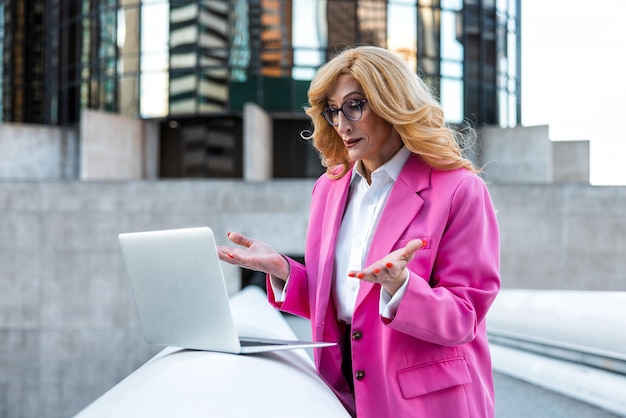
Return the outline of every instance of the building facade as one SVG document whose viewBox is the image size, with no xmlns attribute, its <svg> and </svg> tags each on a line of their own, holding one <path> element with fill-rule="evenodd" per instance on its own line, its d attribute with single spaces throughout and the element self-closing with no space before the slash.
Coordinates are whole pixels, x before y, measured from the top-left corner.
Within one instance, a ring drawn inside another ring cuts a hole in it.
<svg viewBox="0 0 626 418">
<path fill-rule="evenodd" d="M 365 43 L 389 48 L 403 57 L 430 85 L 444 107 L 448 122 L 511 127 L 520 123 L 520 6 L 517 0 L 121 0 L 4 0 L 0 9 L 1 73 L 1 121 L 71 127 L 79 123 L 81 109 L 94 109 L 160 122 L 160 177 L 242 177 L 242 110 L 245 103 L 256 103 L 271 116 L 273 131 L 273 177 L 313 177 L 322 172 L 314 149 L 302 145 L 300 132 L 311 127 L 301 108 L 306 104 L 306 88 L 316 69 L 345 46 Z"/>
</svg>

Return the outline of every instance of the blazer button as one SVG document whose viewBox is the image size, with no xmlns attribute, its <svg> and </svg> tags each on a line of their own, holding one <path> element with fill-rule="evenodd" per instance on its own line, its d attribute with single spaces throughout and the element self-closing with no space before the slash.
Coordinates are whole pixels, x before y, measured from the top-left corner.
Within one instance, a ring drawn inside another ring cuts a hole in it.
<svg viewBox="0 0 626 418">
<path fill-rule="evenodd" d="M 358 370 L 355 374 L 355 378 L 360 381 L 361 380 L 363 380 L 365 376 L 365 371 L 363 370 Z"/>
<path fill-rule="evenodd" d="M 355 340 L 359 340 L 361 339 L 363 335 L 361 331 L 354 331 L 352 334 L 352 339 Z"/>
</svg>

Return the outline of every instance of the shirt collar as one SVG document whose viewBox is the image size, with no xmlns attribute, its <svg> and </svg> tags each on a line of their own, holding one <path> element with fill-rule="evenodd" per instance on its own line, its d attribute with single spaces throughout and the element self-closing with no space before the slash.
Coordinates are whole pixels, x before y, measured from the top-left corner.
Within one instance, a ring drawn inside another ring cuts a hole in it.
<svg viewBox="0 0 626 418">
<path fill-rule="evenodd" d="M 412 152 L 403 145 L 390 160 L 372 172 L 372 176 L 379 172 L 386 172 L 389 177 L 395 182 L 397 179 L 404 165 Z M 363 177 L 361 173 L 361 160 L 354 164 L 352 171 L 352 175 L 351 182 L 357 175 Z"/>
</svg>

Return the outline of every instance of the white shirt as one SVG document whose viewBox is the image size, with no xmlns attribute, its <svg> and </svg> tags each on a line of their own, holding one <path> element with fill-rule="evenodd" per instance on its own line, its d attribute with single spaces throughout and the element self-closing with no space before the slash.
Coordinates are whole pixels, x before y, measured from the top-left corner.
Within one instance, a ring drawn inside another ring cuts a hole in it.
<svg viewBox="0 0 626 418">
<path fill-rule="evenodd" d="M 349 195 L 337 240 L 335 255 L 335 273 L 332 289 L 333 296 L 337 310 L 338 319 L 348 324 L 352 323 L 352 318 L 361 280 L 347 276 L 349 271 L 358 271 L 363 269 L 375 231 L 392 188 L 411 152 L 406 147 L 402 147 L 389 161 L 371 173 L 371 185 L 367 182 L 360 172 L 361 163 L 354 164 Z M 386 291 L 381 290 L 381 314 L 389 318 L 393 317 L 400 299 L 406 287 L 406 280 L 404 285 L 393 299 L 395 306 L 388 306 L 392 299 Z"/>
<path fill-rule="evenodd" d="M 381 215 L 392 188 L 410 154 L 409 150 L 403 146 L 389 161 L 371 173 L 371 186 L 359 171 L 361 163 L 355 164 L 352 173 L 350 192 L 337 240 L 334 263 L 335 265 L 332 290 L 332 294 L 336 306 L 338 319 L 348 324 L 352 323 L 352 318 L 360 285 L 360 279 L 349 277 L 347 272 L 362 270 L 369 251 L 372 239 Z M 387 318 L 393 318 L 408 283 L 408 271 L 407 278 L 402 286 L 392 297 L 382 288 L 380 298 L 380 314 Z M 277 285 L 279 281 L 271 280 L 273 290 L 276 301 L 284 301 L 288 285 L 288 280 L 282 288 Z"/>
</svg>

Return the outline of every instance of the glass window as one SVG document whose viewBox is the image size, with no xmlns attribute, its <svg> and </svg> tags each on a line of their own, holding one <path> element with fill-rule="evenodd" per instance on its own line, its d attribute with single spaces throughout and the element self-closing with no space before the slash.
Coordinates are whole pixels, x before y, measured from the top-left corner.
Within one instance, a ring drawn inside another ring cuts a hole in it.
<svg viewBox="0 0 626 418">
<path fill-rule="evenodd" d="M 135 69 L 141 72 L 139 77 L 140 83 L 139 89 L 140 95 L 139 104 L 141 117 L 160 117 L 168 114 L 169 86 L 169 40 L 170 36 L 169 27 L 169 5 L 161 0 L 144 0 L 141 11 L 140 56 L 139 68 Z"/>
<path fill-rule="evenodd" d="M 232 12 L 230 33 L 231 39 L 229 64 L 231 69 L 230 80 L 238 82 L 245 82 L 247 78 L 246 70 L 250 62 L 250 49 L 248 9 L 248 0 L 236 0 L 232 2 Z"/>
<path fill-rule="evenodd" d="M 417 14 L 415 1 L 399 0 L 388 3 L 387 39 L 387 47 L 401 56 L 409 65 L 413 70 L 417 70 Z"/>
<path fill-rule="evenodd" d="M 453 123 L 462 123 L 464 117 L 463 104 L 464 106 L 463 93 L 463 81 L 456 79 L 442 78 L 440 85 L 440 103 L 443 108 L 446 122 Z"/>
<path fill-rule="evenodd" d="M 4 48 L 1 46 L 4 45 L 4 7 L 0 7 L 0 121 L 4 120 L 3 111 L 4 94 L 3 89 L 4 82 L 3 71 L 3 52 Z"/>
<path fill-rule="evenodd" d="M 443 77 L 462 79 L 463 75 L 463 66 L 461 62 L 446 61 L 442 61 L 441 66 L 441 73 Z"/>
<path fill-rule="evenodd" d="M 326 1 L 293 0 L 293 31 L 294 65 L 292 77 L 298 80 L 311 80 L 317 69 L 324 61 L 327 42 L 326 29 Z M 312 24 L 303 24 L 303 22 L 312 22 Z"/>
<path fill-rule="evenodd" d="M 442 11 L 441 18 L 441 51 L 442 59 L 450 59 L 462 61 L 463 57 L 463 48 L 461 43 L 457 39 L 457 20 L 458 12 Z"/>
<path fill-rule="evenodd" d="M 441 15 L 441 11 L 436 8 L 428 6 L 427 7 L 421 6 L 419 9 L 419 46 L 419 51 L 420 59 L 426 57 L 438 60 L 440 59 L 440 47 Z M 423 65 L 420 61 L 419 65 L 423 67 Z"/>
<path fill-rule="evenodd" d="M 508 96 L 509 108 L 508 106 L 509 114 L 508 112 L 509 122 L 508 127 L 514 127 L 518 125 L 518 123 L 517 116 L 518 118 L 517 111 L 518 104 L 517 95 L 515 94 L 509 94 Z"/>
<path fill-rule="evenodd" d="M 442 9 L 446 10 L 450 10 L 459 11 L 462 9 L 463 5 L 463 0 L 441 0 L 441 5 Z"/>
<path fill-rule="evenodd" d="M 509 104 L 507 91 L 503 89 L 498 89 L 498 104 L 499 122 L 499 126 L 504 128 L 508 126 L 508 115 L 509 117 L 508 106 Z"/>
</svg>

